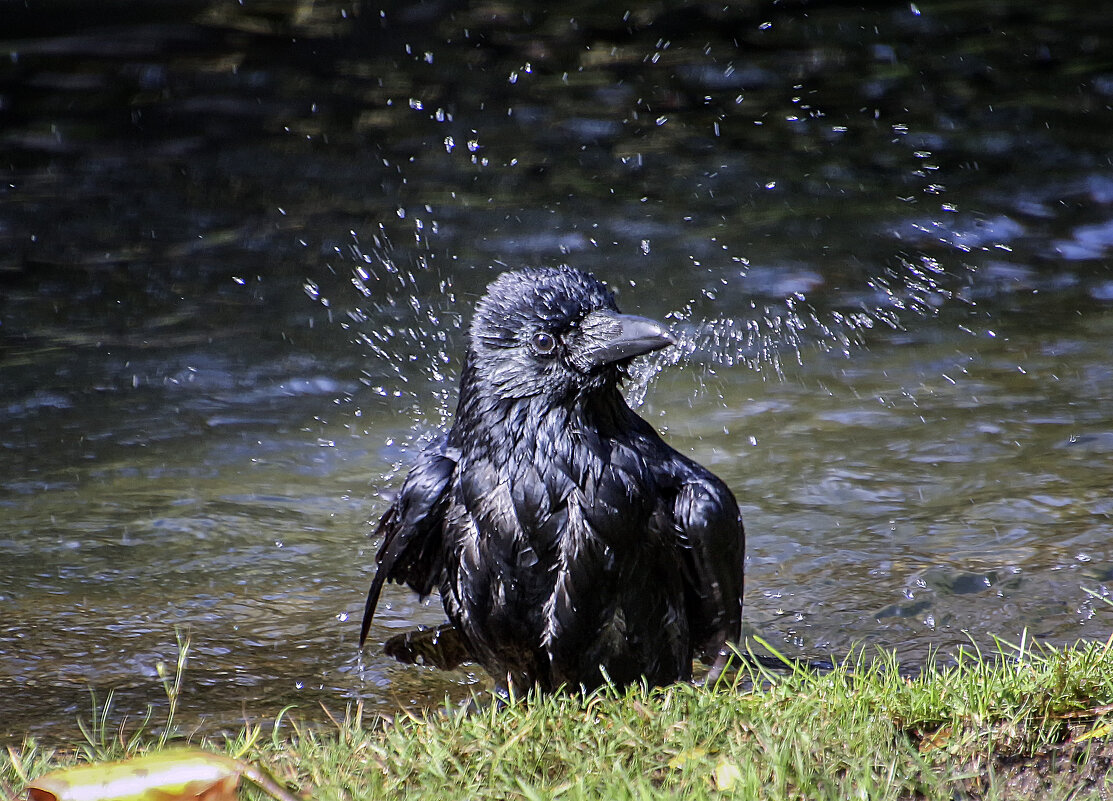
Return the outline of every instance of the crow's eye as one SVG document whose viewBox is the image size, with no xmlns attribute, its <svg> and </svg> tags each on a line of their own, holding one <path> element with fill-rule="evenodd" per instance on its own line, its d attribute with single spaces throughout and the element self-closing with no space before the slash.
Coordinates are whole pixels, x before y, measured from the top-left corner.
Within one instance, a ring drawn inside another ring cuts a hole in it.
<svg viewBox="0 0 1113 801">
<path fill-rule="evenodd" d="M 554 336 L 546 332 L 541 331 L 534 334 L 531 339 L 532 346 L 539 355 L 552 355 L 556 349 L 557 342 Z"/>
</svg>

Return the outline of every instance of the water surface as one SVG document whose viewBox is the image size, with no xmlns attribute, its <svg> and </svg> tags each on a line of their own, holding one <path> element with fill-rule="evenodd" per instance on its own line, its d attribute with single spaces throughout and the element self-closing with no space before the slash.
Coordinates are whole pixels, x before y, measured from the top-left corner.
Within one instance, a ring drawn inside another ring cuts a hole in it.
<svg viewBox="0 0 1113 801">
<path fill-rule="evenodd" d="M 192 639 L 181 719 L 210 728 L 272 717 L 289 702 L 310 718 L 359 699 L 381 712 L 463 696 L 485 680 L 477 671 L 438 672 L 390 664 L 374 647 L 395 630 L 442 621 L 439 607 L 391 587 L 361 663 L 354 641 L 376 545 L 367 536 L 400 479 L 399 468 L 451 415 L 464 326 L 485 283 L 507 266 L 566 262 L 595 272 L 618 291 L 623 309 L 668 320 L 684 344 L 648 367 L 633 397 L 673 444 L 719 473 L 739 496 L 749 530 L 746 621 L 750 631 L 795 654 L 886 646 L 914 665 L 932 650 L 1027 635 L 1055 643 L 1108 636 L 1113 613 L 1084 590 L 1106 594 L 1113 572 L 1110 543 L 1113 370 L 1107 352 L 1113 329 L 1113 175 L 1108 135 L 1113 88 L 1108 19 L 1083 4 L 922 3 L 865 9 L 757 4 L 738 10 L 618 11 L 570 4 L 506 12 L 470 5 L 213 4 L 179 2 L 141 10 L 106 3 L 97 15 L 18 12 L 0 45 L 0 514 L 0 735 L 70 736 L 91 698 L 115 691 L 115 720 L 163 703 L 157 663 L 174 663 L 178 630 Z"/>
</svg>

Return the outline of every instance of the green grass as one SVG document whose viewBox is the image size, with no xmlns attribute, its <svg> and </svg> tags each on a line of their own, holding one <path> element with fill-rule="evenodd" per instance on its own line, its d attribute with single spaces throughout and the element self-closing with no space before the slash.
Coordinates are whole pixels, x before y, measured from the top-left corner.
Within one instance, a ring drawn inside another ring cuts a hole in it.
<svg viewBox="0 0 1113 801">
<path fill-rule="evenodd" d="M 453 711 L 365 720 L 357 706 L 331 727 L 307 726 L 283 715 L 266 737 L 260 727 L 248 727 L 231 740 L 206 745 L 259 764 L 306 796 L 316 799 L 440 798 L 591 799 L 691 798 L 800 799 L 1109 798 L 1113 749 L 1105 723 L 1113 700 L 1113 656 L 1109 643 L 1086 643 L 1074 648 L 1001 647 L 1003 655 L 964 654 L 951 667 L 928 666 L 918 678 L 902 678 L 892 655 L 853 658 L 850 665 L 822 676 L 802 671 L 780 676 L 750 668 L 710 689 L 685 685 L 527 698 L 465 714 Z M 22 787 L 26 779 L 75 759 L 101 759 L 166 745 L 167 737 L 104 738 L 92 727 L 82 748 L 50 753 L 29 740 L 20 751 L 0 757 L 0 779 L 9 789 Z M 243 797 L 265 798 L 253 787 Z"/>
</svg>

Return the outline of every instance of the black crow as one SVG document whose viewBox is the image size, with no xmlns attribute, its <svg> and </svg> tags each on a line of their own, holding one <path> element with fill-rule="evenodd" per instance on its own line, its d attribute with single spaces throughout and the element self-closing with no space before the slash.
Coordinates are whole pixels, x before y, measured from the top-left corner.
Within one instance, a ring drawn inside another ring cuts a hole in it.
<svg viewBox="0 0 1113 801">
<path fill-rule="evenodd" d="M 364 643 L 385 581 L 405 583 L 422 597 L 439 588 L 444 608 L 468 653 L 496 678 L 521 691 L 535 685 L 548 692 L 561 686 L 594 688 L 609 680 L 620 686 L 643 679 L 658 686 L 691 678 L 694 655 L 712 664 L 715 676 L 740 635 L 743 591 L 744 530 L 737 502 L 721 479 L 667 445 L 626 403 L 619 388 L 632 358 L 674 344 L 659 322 L 619 313 L 613 294 L 593 276 L 566 266 L 505 272 L 492 283 L 474 311 L 454 424 L 419 455 L 378 526 L 382 541 L 362 623 L 360 645 Z"/>
</svg>

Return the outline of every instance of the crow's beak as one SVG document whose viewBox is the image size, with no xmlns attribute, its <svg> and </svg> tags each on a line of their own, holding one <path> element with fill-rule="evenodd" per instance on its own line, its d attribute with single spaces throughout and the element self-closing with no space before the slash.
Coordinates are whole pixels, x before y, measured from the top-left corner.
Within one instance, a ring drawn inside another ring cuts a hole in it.
<svg viewBox="0 0 1113 801">
<path fill-rule="evenodd" d="M 621 314 L 607 310 L 597 310 L 590 313 L 582 325 L 585 342 L 584 355 L 589 362 L 596 366 L 617 362 L 644 354 L 675 344 L 674 340 L 660 323 L 644 317 Z"/>
</svg>

